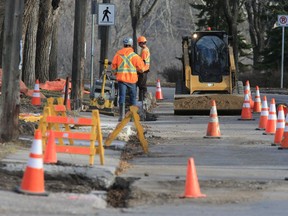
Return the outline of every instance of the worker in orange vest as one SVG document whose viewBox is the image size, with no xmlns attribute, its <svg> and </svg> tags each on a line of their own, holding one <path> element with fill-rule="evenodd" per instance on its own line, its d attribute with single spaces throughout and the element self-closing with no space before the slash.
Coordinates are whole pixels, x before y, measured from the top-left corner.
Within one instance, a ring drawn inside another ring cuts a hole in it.
<svg viewBox="0 0 288 216">
<path fill-rule="evenodd" d="M 147 79 L 148 73 L 150 69 L 150 53 L 149 49 L 146 44 L 147 40 L 144 36 L 140 36 L 137 40 L 138 44 L 141 48 L 141 53 L 140 55 L 145 64 L 144 73 L 138 73 L 138 80 L 137 85 L 139 89 L 139 94 L 138 99 L 139 101 L 143 101 L 145 99 L 147 91 Z"/>
<path fill-rule="evenodd" d="M 125 115 L 125 105 L 126 91 L 128 90 L 131 105 L 136 105 L 136 99 L 137 89 L 136 84 L 138 80 L 138 76 L 137 73 L 143 73 L 145 65 L 143 61 L 140 56 L 135 53 L 132 47 L 133 43 L 133 39 L 129 37 L 123 39 L 123 43 L 124 47 L 118 51 L 116 53 L 112 61 L 111 69 L 115 73 L 116 79 L 118 82 L 119 104 L 119 117 L 118 121 L 122 121 Z"/>
</svg>

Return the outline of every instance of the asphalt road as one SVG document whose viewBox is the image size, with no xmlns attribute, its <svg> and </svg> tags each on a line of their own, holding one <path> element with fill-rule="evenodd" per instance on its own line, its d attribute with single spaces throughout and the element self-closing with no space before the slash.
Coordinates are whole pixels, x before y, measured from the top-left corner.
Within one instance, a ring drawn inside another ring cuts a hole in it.
<svg viewBox="0 0 288 216">
<path fill-rule="evenodd" d="M 130 201 L 130 208 L 119 211 L 107 209 L 98 215 L 222 215 L 240 215 L 262 215 L 266 216 L 277 215 L 287 215 L 288 209 L 287 203 L 288 199 L 288 183 L 285 179 L 288 175 L 288 151 L 272 147 L 274 135 L 263 135 L 263 131 L 254 130 L 258 127 L 259 114 L 254 114 L 255 121 L 239 121 L 239 116 L 219 116 L 221 139 L 204 139 L 209 121 L 209 116 L 173 116 L 173 88 L 162 88 L 164 99 L 155 110 L 158 115 L 158 121 L 143 123 L 150 129 L 145 136 L 159 137 L 157 144 L 151 145 L 147 156 L 137 156 L 129 162 L 134 166 L 120 176 L 124 178 L 138 178 L 131 187 L 134 200 Z M 197 199 L 178 199 L 184 193 L 186 176 L 187 162 L 190 158 L 194 158 L 201 190 L 208 197 Z M 266 94 L 269 101 L 272 97 L 279 103 L 287 102 L 287 95 Z"/>
</svg>

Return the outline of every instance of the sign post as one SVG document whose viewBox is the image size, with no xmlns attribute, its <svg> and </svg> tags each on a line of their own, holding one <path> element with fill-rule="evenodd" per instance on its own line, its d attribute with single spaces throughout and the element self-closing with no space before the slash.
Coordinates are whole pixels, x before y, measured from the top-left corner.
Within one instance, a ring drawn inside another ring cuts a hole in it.
<svg viewBox="0 0 288 216">
<path fill-rule="evenodd" d="M 281 26 L 282 28 L 282 46 L 281 63 L 281 88 L 283 88 L 283 82 L 284 66 L 284 45 L 285 31 L 285 27 L 288 27 L 288 15 L 278 15 L 278 26 Z"/>
<path fill-rule="evenodd" d="M 92 18 L 91 35 L 91 51 L 90 74 L 90 92 L 93 91 L 94 79 L 93 73 L 94 73 L 94 42 L 94 36 L 95 26 L 94 28 L 95 22 L 95 18 L 94 18 L 96 14 L 96 10 L 97 2 L 96 0 L 92 0 L 91 3 L 91 10 Z"/>
</svg>

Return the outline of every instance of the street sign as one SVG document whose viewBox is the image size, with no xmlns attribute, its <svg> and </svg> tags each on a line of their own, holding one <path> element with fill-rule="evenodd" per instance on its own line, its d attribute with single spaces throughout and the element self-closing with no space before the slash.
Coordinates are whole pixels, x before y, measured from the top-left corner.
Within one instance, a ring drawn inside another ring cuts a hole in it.
<svg viewBox="0 0 288 216">
<path fill-rule="evenodd" d="M 287 27 L 288 27 L 288 15 L 278 15 L 278 26 L 284 27 L 282 26 Z"/>
<path fill-rule="evenodd" d="M 113 25 L 114 25 L 115 21 L 115 5 L 113 4 L 98 4 L 98 25 L 106 26 Z"/>
<path fill-rule="evenodd" d="M 285 36 L 284 37 L 285 33 L 285 27 L 288 27 L 288 15 L 278 15 L 278 26 L 281 27 L 282 27 L 282 45 L 281 62 L 281 86 L 279 87 L 283 88 L 284 66 L 284 44 L 285 40 L 284 42 Z"/>
</svg>

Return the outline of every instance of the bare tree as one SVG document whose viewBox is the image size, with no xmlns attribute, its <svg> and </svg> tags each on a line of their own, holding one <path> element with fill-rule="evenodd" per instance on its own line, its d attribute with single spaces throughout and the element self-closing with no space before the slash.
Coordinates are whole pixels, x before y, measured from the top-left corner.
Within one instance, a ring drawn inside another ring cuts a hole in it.
<svg viewBox="0 0 288 216">
<path fill-rule="evenodd" d="M 19 69 L 19 59 L 20 43 L 22 31 L 22 20 L 24 4 L 24 0 L 10 0 L 5 2 L 5 19 L 4 30 L 3 65 L 2 92 L 1 100 L 0 119 L 2 123 L 0 126 L 0 142 L 14 140 L 19 137 L 18 124 L 20 108 L 20 93 L 19 78 L 20 74 Z"/>
<path fill-rule="evenodd" d="M 137 32 L 139 25 L 151 13 L 156 5 L 158 1 L 159 0 L 151 0 L 147 1 L 143 0 L 130 0 L 130 8 L 131 22 L 133 33 L 133 41 L 137 41 Z M 135 52 L 137 52 L 137 43 L 134 43 L 133 49 L 134 47 Z"/>
<path fill-rule="evenodd" d="M 2 56 L 3 44 L 3 40 L 4 24 L 4 20 L 5 4 L 5 0 L 0 0 L 0 68 L 2 68 Z"/>
<path fill-rule="evenodd" d="M 49 58 L 51 42 L 52 29 L 53 25 L 52 8 L 51 0 L 41 0 L 40 2 L 39 15 L 39 20 L 37 34 L 36 56 L 36 63 L 35 67 L 36 79 L 39 79 L 40 82 L 44 82 L 48 80 L 49 80 Z"/>
<path fill-rule="evenodd" d="M 247 12 L 249 27 L 249 32 L 251 40 L 253 51 L 253 59 L 254 65 L 256 65 L 262 61 L 261 54 L 263 52 L 265 45 L 265 30 L 267 20 L 262 18 L 266 11 L 265 5 L 264 5 L 266 1 L 260 0 L 262 1 L 256 0 L 247 0 L 245 3 L 245 7 Z"/>
<path fill-rule="evenodd" d="M 73 51 L 72 74 L 72 86 L 71 97 L 74 111 L 75 110 L 81 108 L 82 100 L 83 94 L 82 96 L 83 90 L 84 67 L 85 63 L 84 59 L 85 49 L 84 51 L 85 45 L 86 14 L 87 8 L 87 0 L 76 0 L 75 5 L 75 17 L 74 28 Z"/>
<path fill-rule="evenodd" d="M 237 72 L 238 70 L 238 63 L 239 59 L 238 55 L 239 51 L 238 42 L 238 30 L 237 25 L 238 27 L 239 10 L 241 7 L 240 2 L 244 3 L 244 1 L 238 0 L 232 0 L 234 1 L 226 0 L 222 0 L 223 2 L 224 7 L 224 11 L 226 18 L 227 24 L 228 22 L 229 35 L 232 35 L 233 38 L 232 43 L 235 61 L 236 67 Z"/>
<path fill-rule="evenodd" d="M 49 59 L 49 80 L 55 80 L 58 76 L 57 57 L 58 59 L 58 29 L 59 25 L 58 25 L 60 17 L 59 8 L 59 6 L 60 0 L 57 1 L 52 1 L 53 13 L 53 26 L 51 42 L 51 49 Z"/>
<path fill-rule="evenodd" d="M 35 70 L 36 48 L 36 38 L 38 22 L 39 4 L 39 0 L 26 0 L 25 3 L 23 22 L 23 30 L 22 41 L 24 41 L 23 57 L 22 78 L 23 82 L 28 86 L 32 88 L 35 83 Z"/>
</svg>

